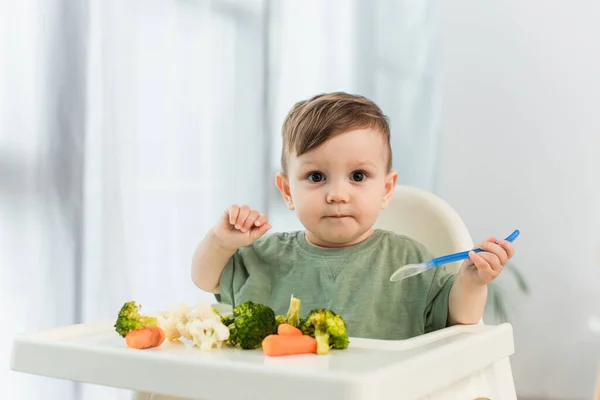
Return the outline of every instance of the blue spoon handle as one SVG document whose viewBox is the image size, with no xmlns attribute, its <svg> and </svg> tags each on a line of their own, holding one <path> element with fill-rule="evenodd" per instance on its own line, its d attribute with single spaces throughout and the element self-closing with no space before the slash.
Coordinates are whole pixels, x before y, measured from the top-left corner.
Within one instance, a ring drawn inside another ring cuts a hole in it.
<svg viewBox="0 0 600 400">
<path fill-rule="evenodd" d="M 462 260 L 469 259 L 469 252 L 473 251 L 477 253 L 484 251 L 479 248 L 472 250 L 461 252 L 440 257 L 432 259 L 428 264 L 432 267 L 435 267 L 440 265 Z M 519 236 L 520 232 L 519 230 L 515 230 L 512 234 L 508 236 L 505 240 L 509 242 L 512 242 Z"/>
</svg>

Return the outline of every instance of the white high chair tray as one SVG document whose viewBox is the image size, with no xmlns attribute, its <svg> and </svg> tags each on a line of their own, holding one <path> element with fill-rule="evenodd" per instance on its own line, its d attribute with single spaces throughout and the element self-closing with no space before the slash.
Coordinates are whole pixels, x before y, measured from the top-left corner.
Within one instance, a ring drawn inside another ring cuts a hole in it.
<svg viewBox="0 0 600 400">
<path fill-rule="evenodd" d="M 260 350 L 243 350 L 226 347 L 207 352 L 191 347 L 187 341 L 180 343 L 165 343 L 159 348 L 141 350 L 127 349 L 124 339 L 115 333 L 112 322 L 77 325 L 29 334 L 24 334 L 15 338 L 12 357 L 12 369 L 26 373 L 192 399 L 270 399 L 305 400 L 307 396 L 313 399 L 356 399 L 417 398 L 445 387 L 513 354 L 512 327 L 508 324 L 493 326 L 482 325 L 453 327 L 403 341 L 384 341 L 351 338 L 349 349 L 332 351 L 327 356 L 309 355 L 269 358 Z"/>
</svg>

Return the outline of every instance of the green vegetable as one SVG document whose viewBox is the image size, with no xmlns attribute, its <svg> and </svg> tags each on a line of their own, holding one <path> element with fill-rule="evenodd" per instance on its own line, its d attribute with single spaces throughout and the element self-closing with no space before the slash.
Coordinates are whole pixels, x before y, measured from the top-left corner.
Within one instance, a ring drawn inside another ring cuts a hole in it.
<svg viewBox="0 0 600 400">
<path fill-rule="evenodd" d="M 317 354 L 323 355 L 328 353 L 331 348 L 336 349 L 344 349 L 348 347 L 349 341 L 345 323 L 341 316 L 330 310 L 324 309 L 315 309 L 310 312 L 305 319 L 300 320 L 300 329 L 306 335 L 314 337 L 317 341 Z"/>
<path fill-rule="evenodd" d="M 233 345 L 237 345 L 243 349 L 255 349 L 261 347 L 262 342 L 266 336 L 276 333 L 277 326 L 274 311 L 268 306 L 248 301 L 237 306 L 233 310 L 233 321 L 227 320 L 230 324 L 224 324 L 229 327 L 230 333 L 229 342 Z"/>
<path fill-rule="evenodd" d="M 234 318 L 231 316 L 221 316 L 221 320 L 222 324 L 228 327 L 234 323 Z"/>
<path fill-rule="evenodd" d="M 282 324 L 287 324 L 287 316 L 283 315 L 277 315 L 276 318 L 276 327 L 277 327 Z"/>
<path fill-rule="evenodd" d="M 300 306 L 301 302 L 300 299 L 296 298 L 292 295 L 289 308 L 286 316 L 280 315 L 276 315 L 276 325 L 277 327 L 281 324 L 285 323 L 293 326 L 298 328 L 299 322 Z"/>
<path fill-rule="evenodd" d="M 120 336 L 125 337 L 130 331 L 147 327 L 159 325 L 158 319 L 154 317 L 144 316 L 140 314 L 141 305 L 138 305 L 135 301 L 125 302 L 120 310 L 116 322 L 114 326 L 117 332 Z"/>
</svg>

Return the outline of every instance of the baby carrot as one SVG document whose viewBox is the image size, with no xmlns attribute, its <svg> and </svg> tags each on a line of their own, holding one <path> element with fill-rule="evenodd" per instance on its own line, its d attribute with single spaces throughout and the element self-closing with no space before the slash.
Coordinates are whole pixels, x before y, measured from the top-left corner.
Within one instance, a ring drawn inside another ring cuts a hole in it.
<svg viewBox="0 0 600 400">
<path fill-rule="evenodd" d="M 313 337 L 306 335 L 278 335 L 274 334 L 266 337 L 262 342 L 262 346 L 264 354 L 272 357 L 315 353 L 317 348 L 317 342 Z"/>
<path fill-rule="evenodd" d="M 128 333 L 125 338 L 127 346 L 131 348 L 140 349 L 145 349 L 159 346 L 164 342 L 165 338 L 165 334 L 163 330 L 158 326 L 152 326 L 133 330 Z"/>
<path fill-rule="evenodd" d="M 299 336 L 303 335 L 302 331 L 299 329 L 289 324 L 280 324 L 278 327 L 278 334 L 281 335 L 295 336 Z"/>
</svg>

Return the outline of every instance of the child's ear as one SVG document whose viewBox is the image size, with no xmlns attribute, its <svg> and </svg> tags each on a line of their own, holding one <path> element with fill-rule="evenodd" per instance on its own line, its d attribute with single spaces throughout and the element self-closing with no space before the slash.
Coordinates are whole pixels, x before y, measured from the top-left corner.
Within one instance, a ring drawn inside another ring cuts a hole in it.
<svg viewBox="0 0 600 400">
<path fill-rule="evenodd" d="M 384 195 L 382 200 L 382 204 L 381 209 L 385 209 L 389 203 L 393 195 L 396 186 L 398 175 L 396 171 L 391 171 L 386 175 L 385 182 L 385 190 Z"/>
<path fill-rule="evenodd" d="M 276 175 L 276 185 L 280 192 L 289 210 L 293 210 L 295 209 L 292 198 L 289 183 L 288 178 L 286 174 L 281 172 Z"/>
</svg>

